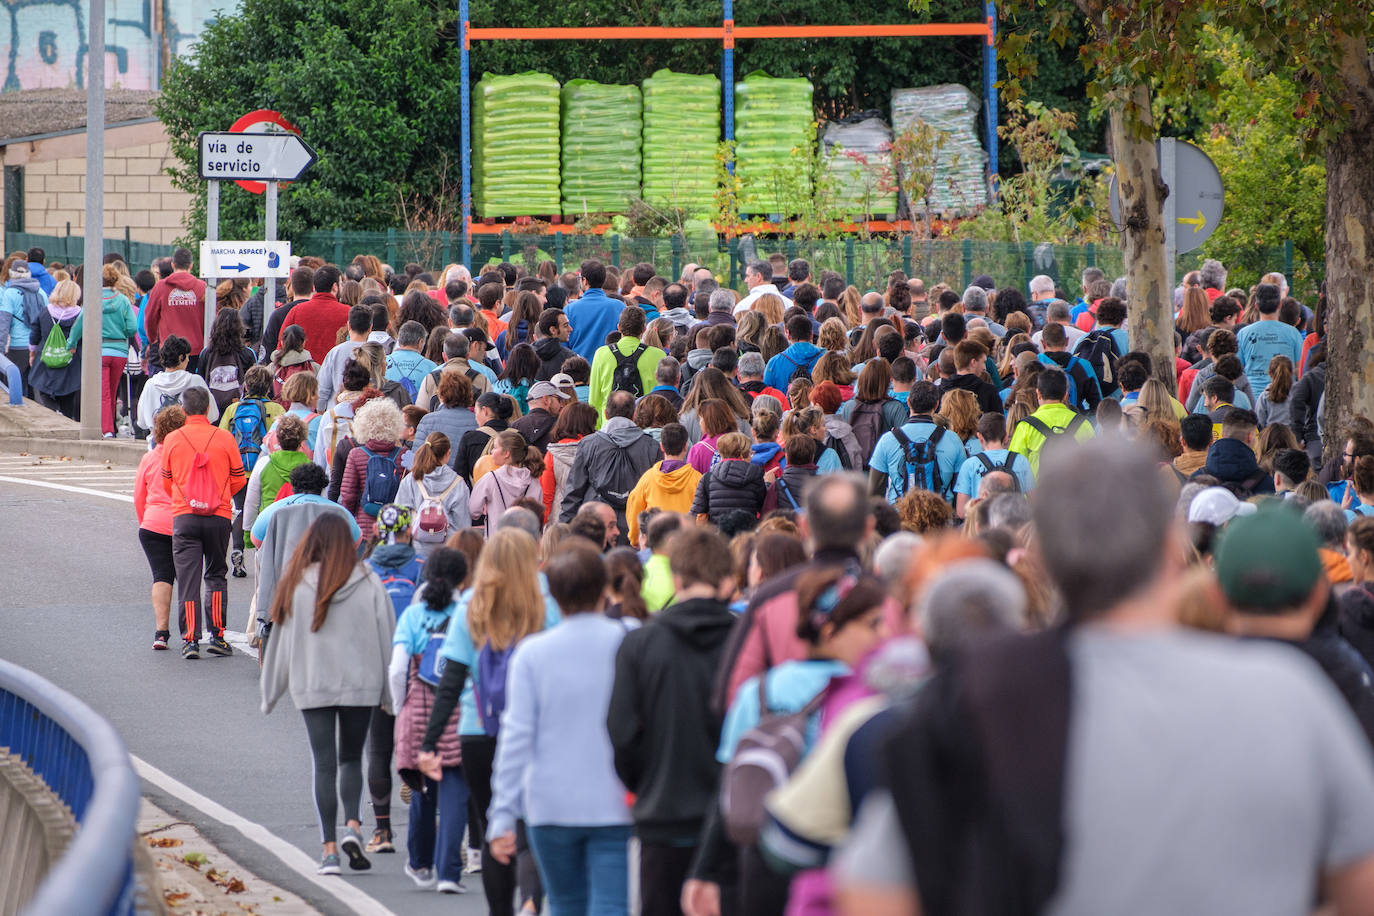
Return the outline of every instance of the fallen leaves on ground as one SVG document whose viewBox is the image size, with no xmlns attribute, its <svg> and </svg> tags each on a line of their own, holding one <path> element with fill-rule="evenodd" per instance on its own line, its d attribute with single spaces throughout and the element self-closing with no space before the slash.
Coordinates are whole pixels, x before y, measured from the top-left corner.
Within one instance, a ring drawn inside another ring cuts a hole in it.
<svg viewBox="0 0 1374 916">
<path fill-rule="evenodd" d="M 170 837 L 149 837 L 145 840 L 150 847 L 161 848 L 173 848 L 183 845 L 183 840 Z"/>
</svg>

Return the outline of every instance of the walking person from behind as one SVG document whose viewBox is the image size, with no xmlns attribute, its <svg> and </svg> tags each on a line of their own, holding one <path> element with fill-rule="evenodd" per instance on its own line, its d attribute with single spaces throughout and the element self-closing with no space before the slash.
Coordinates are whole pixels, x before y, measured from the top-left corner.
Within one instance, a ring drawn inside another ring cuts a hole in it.
<svg viewBox="0 0 1374 916">
<path fill-rule="evenodd" d="M 153 578 L 151 597 L 155 616 L 154 650 L 167 650 L 170 637 L 170 612 L 175 574 L 173 555 L 173 518 L 170 498 L 161 483 L 163 451 L 162 444 L 171 433 L 183 427 L 186 421 L 185 411 L 179 406 L 172 405 L 159 411 L 152 430 L 154 448 L 147 452 L 140 462 L 135 483 L 134 502 L 139 524 L 139 540 L 149 564 Z"/>
<path fill-rule="evenodd" d="M 179 595 L 180 622 L 184 659 L 198 659 L 203 616 L 211 634 L 207 653 L 226 657 L 233 651 L 223 637 L 227 611 L 227 555 L 234 512 L 234 495 L 246 486 L 246 477 L 237 444 L 230 433 L 212 426 L 206 416 L 212 400 L 207 388 L 189 388 L 182 394 L 182 405 L 187 415 L 186 426 L 170 434 L 163 445 L 162 484 L 171 498 L 173 519 L 173 556 Z M 205 585 L 205 603 L 201 599 L 202 577 Z"/>
<path fill-rule="evenodd" d="M 373 708 L 380 706 L 390 713 L 387 671 L 396 619 L 391 600 L 377 575 L 358 559 L 348 521 L 331 512 L 314 521 L 281 577 L 271 608 L 272 635 L 264 647 L 261 689 L 263 713 L 269 714 L 284 693 L 290 691 L 292 703 L 302 712 L 314 761 L 314 794 L 324 847 L 318 874 L 340 875 L 340 849 L 354 870 L 370 869 L 359 832 L 363 786 L 362 753 Z M 346 830 L 341 841 L 337 839 L 338 802 L 343 801 Z"/>
</svg>

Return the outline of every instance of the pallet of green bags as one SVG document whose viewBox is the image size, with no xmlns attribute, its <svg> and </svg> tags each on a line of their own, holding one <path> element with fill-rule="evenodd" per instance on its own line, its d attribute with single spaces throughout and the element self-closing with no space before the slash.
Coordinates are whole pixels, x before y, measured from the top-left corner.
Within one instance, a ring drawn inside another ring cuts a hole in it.
<svg viewBox="0 0 1374 916">
<path fill-rule="evenodd" d="M 811 82 L 803 78 L 772 78 L 762 71 L 755 71 L 736 84 L 735 172 L 740 182 L 739 211 L 743 214 L 790 216 L 803 208 L 803 201 L 811 195 L 809 175 L 795 160 L 800 156 L 809 156 L 814 138 L 810 128 L 814 120 Z"/>
<path fill-rule="evenodd" d="M 639 196 L 642 131 L 642 105 L 640 88 L 632 85 L 609 85 L 583 79 L 566 82 L 562 89 L 562 214 L 575 217 L 600 212 L 622 212 Z"/>
<path fill-rule="evenodd" d="M 642 197 L 649 202 L 676 207 L 691 213 L 709 214 L 714 209 L 717 178 L 717 146 L 721 128 L 721 82 L 716 76 L 675 73 L 665 69 L 657 72 L 643 82 Z"/>
<path fill-rule="evenodd" d="M 472 125 L 472 189 L 474 211 L 483 218 L 560 213 L 560 84 L 550 75 L 530 72 L 504 76 L 486 74 L 473 88 Z"/>
</svg>

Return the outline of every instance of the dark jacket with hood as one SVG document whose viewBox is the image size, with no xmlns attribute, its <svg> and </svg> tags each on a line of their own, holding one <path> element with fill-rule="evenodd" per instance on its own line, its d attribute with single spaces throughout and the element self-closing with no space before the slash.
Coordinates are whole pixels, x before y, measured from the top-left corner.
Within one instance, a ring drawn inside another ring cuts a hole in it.
<svg viewBox="0 0 1374 916">
<path fill-rule="evenodd" d="M 694 841 L 705 818 L 716 799 L 720 767 L 715 758 L 722 722 L 707 703 L 735 618 L 724 602 L 710 599 L 693 599 L 665 608 L 645 625 L 627 634 L 617 654 L 615 678 L 606 719 L 618 777 L 636 797 L 633 812 L 637 835 L 647 842 L 666 844 Z"/>
<path fill-rule="evenodd" d="M 629 495 L 643 474 L 661 458 L 660 444 L 626 417 L 613 417 L 607 421 L 601 430 L 580 441 L 566 487 L 560 521 L 570 522 L 584 502 L 590 500 L 601 501 L 612 507 L 617 513 L 621 546 L 628 544 L 625 508 Z"/>
<path fill-rule="evenodd" d="M 520 433 L 529 445 L 537 448 L 542 452 L 546 450 L 553 427 L 557 419 L 556 415 L 546 410 L 536 407 L 531 410 L 528 414 L 516 420 L 511 424 L 511 428 Z"/>
<path fill-rule="evenodd" d="M 1318 431 L 1318 406 L 1325 391 L 1327 368 L 1324 362 L 1307 369 L 1293 387 L 1290 397 L 1290 425 L 1301 446 L 1305 447 L 1307 443 L 1317 443 L 1321 440 Z"/>
<path fill-rule="evenodd" d="M 576 354 L 559 340 L 551 337 L 537 339 L 533 343 L 533 347 L 541 362 L 541 366 L 536 376 L 536 381 L 548 381 L 556 374 L 562 371 L 562 367 L 565 362 Z"/>
<path fill-rule="evenodd" d="M 266 289 L 264 285 L 251 295 L 240 309 L 240 314 L 246 329 L 247 339 L 256 345 L 263 338 L 265 319 L 271 315 L 265 310 L 265 297 Z M 273 309 L 285 303 L 287 298 L 286 282 L 278 281 L 275 288 L 275 300 Z M 273 347 L 264 347 L 264 352 L 271 353 L 275 346 L 275 341 Z"/>
<path fill-rule="evenodd" d="M 1274 493 L 1272 477 L 1259 468 L 1254 451 L 1244 442 L 1229 438 L 1222 438 L 1213 443 L 1209 451 L 1205 465 L 1194 476 L 1205 474 L 1213 476 L 1223 483 L 1235 485 L 1246 491 L 1246 495 Z"/>
<path fill-rule="evenodd" d="M 972 392 L 977 397 L 980 411 L 984 413 L 1004 413 L 1004 407 L 997 389 L 994 385 L 973 374 L 958 374 L 942 383 L 940 387 L 942 393 L 951 390 L 966 390 Z"/>
<path fill-rule="evenodd" d="M 763 509 L 764 514 L 779 509 L 795 512 L 804 512 L 804 493 L 807 486 L 817 473 L 817 465 L 813 463 L 805 465 L 786 464 L 778 478 L 769 490 Z"/>
<path fill-rule="evenodd" d="M 744 459 L 727 459 L 719 462 L 704 475 L 698 484 L 696 494 L 690 511 L 695 515 L 707 514 L 713 524 L 717 524 L 727 511 L 738 509 L 743 510 L 756 517 L 761 512 L 767 491 L 762 467 Z"/>
<path fill-rule="evenodd" d="M 1338 621 L 1338 631 L 1363 657 L 1370 665 L 1374 667 L 1374 587 L 1366 583 L 1358 583 L 1347 588 L 1338 595 L 1339 610 Z"/>
</svg>

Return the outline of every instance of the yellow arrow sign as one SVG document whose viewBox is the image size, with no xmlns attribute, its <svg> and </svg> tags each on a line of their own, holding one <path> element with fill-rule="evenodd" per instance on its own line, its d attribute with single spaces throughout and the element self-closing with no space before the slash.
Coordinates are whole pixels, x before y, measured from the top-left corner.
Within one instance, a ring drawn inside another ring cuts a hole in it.
<svg viewBox="0 0 1374 916">
<path fill-rule="evenodd" d="M 1206 222 L 1205 216 L 1199 208 L 1196 217 L 1192 218 L 1182 217 L 1177 218 L 1177 222 L 1188 225 L 1192 225 L 1194 234 L 1201 232 L 1205 228 Z"/>
</svg>

